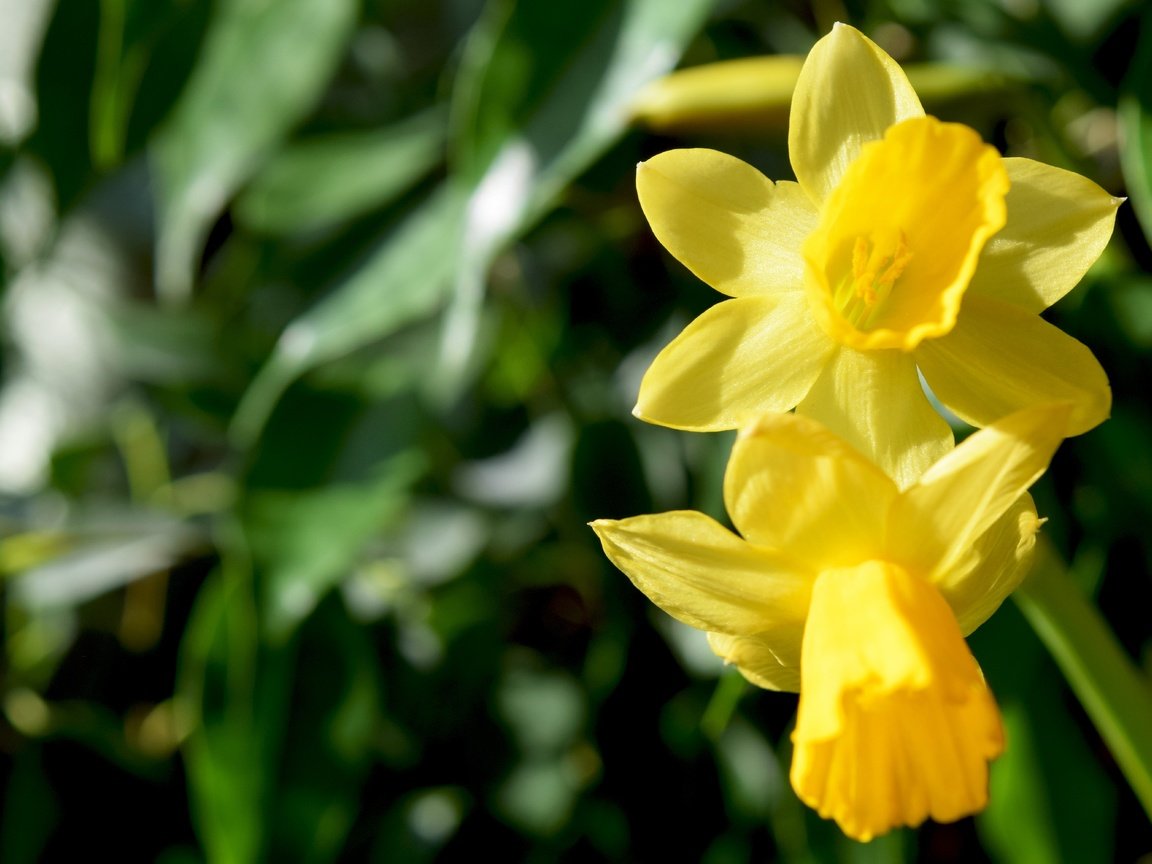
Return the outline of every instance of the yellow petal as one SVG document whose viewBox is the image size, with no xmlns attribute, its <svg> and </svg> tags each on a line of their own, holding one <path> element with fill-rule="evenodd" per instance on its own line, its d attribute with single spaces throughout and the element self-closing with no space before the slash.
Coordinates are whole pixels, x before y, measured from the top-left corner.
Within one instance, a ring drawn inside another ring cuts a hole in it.
<svg viewBox="0 0 1152 864">
<path fill-rule="evenodd" d="M 803 619 L 812 577 L 776 553 L 751 545 L 705 515 L 692 511 L 676 511 L 662 514 L 635 517 L 618 521 L 598 520 L 590 524 L 601 540 L 606 555 L 647 597 L 676 619 L 703 630 L 751 635 L 773 628 L 779 621 L 788 624 Z"/>
<path fill-rule="evenodd" d="M 725 504 L 736 528 L 752 543 L 779 550 L 803 566 L 817 570 L 854 563 L 874 556 L 880 549 L 887 509 L 897 492 L 893 482 L 852 447 L 809 418 L 786 414 L 768 415 L 742 431 L 734 447 L 725 476 L 724 489 Z"/>
<path fill-rule="evenodd" d="M 637 166 L 637 189 L 641 206 L 656 236 L 668 251 L 704 282 L 731 297 L 801 290 L 803 283 L 803 262 L 799 251 L 805 237 L 816 226 L 817 211 L 795 182 L 773 183 L 754 168 L 736 158 L 707 148 L 666 151 Z"/>
<path fill-rule="evenodd" d="M 1007 198 L 1007 223 L 986 245 L 968 290 L 1016 304 L 1030 311 L 1039 312 L 1061 298 L 1078 283 L 1106 246 L 1113 231 L 1116 211 L 1123 199 L 1114 197 L 1083 176 L 1029 159 L 1009 158 L 1003 160 L 1011 182 Z"/>
<path fill-rule="evenodd" d="M 980 427 L 1027 406 L 1062 401 L 1073 403 L 1074 409 L 1067 433 L 1070 437 L 1084 433 L 1109 417 L 1111 393 L 1106 374 L 1088 348 L 1041 318 L 1014 305 L 969 294 L 953 331 L 942 338 L 924 341 L 913 354 L 935 396 L 963 420 Z"/>
<path fill-rule="evenodd" d="M 902 120 L 924 115 L 919 99 L 900 67 L 874 43 L 854 28 L 837 23 L 829 34 L 817 42 L 805 61 L 793 97 L 789 130 L 789 154 L 795 175 L 807 194 L 817 203 L 822 203 L 839 183 L 849 164 L 858 156 L 863 143 L 881 138 L 888 127 Z"/>
<path fill-rule="evenodd" d="M 929 583 L 890 564 L 873 560 L 854 568 L 823 573 L 815 584 L 802 649 L 801 696 L 795 732 L 791 781 L 800 798 L 826 818 L 834 818 L 847 835 L 864 842 L 899 825 L 916 826 L 929 817 L 939 821 L 952 821 L 982 809 L 987 801 L 988 762 L 1003 751 L 1003 735 L 998 710 L 947 604 Z"/>
<path fill-rule="evenodd" d="M 817 228 L 804 243 L 805 284 L 817 321 L 834 340 L 859 349 L 913 349 L 922 340 L 941 336 L 951 330 L 985 241 L 1003 226 L 1008 179 L 999 154 L 968 127 L 920 116 L 890 127 L 882 140 L 867 143 L 826 202 Z"/>
<path fill-rule="evenodd" d="M 956 614 L 962 633 L 970 634 L 988 619 L 1026 576 L 1034 558 L 1036 539 L 1042 520 L 1038 519 L 1034 502 L 1026 492 L 974 543 L 970 550 L 948 570 L 937 575 L 935 585 Z"/>
<path fill-rule="evenodd" d="M 713 632 L 707 634 L 710 647 L 724 661 L 735 666 L 748 681 L 762 688 L 781 691 L 798 692 L 800 688 L 800 663 L 801 639 L 805 623 L 802 618 L 790 623 L 780 622 L 772 630 L 753 636 L 735 636 Z"/>
<path fill-rule="evenodd" d="M 1066 403 L 1027 408 L 973 434 L 937 463 L 892 503 L 887 532 L 888 557 L 936 582 L 948 583 L 950 571 L 966 558 L 975 542 L 1001 518 L 1042 474 L 1065 435 L 1070 408 Z"/>
<path fill-rule="evenodd" d="M 804 294 L 794 293 L 768 297 L 743 297 L 722 302 L 704 312 L 657 356 L 643 378 L 634 413 L 639 419 L 665 426 L 696 431 L 710 431 L 738 428 L 766 411 L 788 411 L 802 399 L 819 374 L 834 346 L 811 319 Z"/>
<path fill-rule="evenodd" d="M 874 462 L 904 489 L 953 447 L 953 436 L 948 424 L 931 405 L 924 393 L 911 355 L 898 351 L 877 351 L 861 352 L 842 346 L 836 352 L 805 398 L 797 407 L 797 413 L 819 421 Z"/>
</svg>

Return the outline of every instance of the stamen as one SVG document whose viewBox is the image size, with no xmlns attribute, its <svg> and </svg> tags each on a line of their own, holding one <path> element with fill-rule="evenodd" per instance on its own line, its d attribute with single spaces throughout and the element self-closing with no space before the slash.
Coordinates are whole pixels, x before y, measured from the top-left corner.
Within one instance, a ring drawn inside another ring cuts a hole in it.
<svg viewBox="0 0 1152 864">
<path fill-rule="evenodd" d="M 905 234 L 900 228 L 876 229 L 869 234 L 857 236 L 852 250 L 852 276 L 850 282 L 842 285 L 837 297 L 840 313 L 855 327 L 866 327 L 879 312 L 881 306 L 906 268 L 912 256 Z"/>
</svg>

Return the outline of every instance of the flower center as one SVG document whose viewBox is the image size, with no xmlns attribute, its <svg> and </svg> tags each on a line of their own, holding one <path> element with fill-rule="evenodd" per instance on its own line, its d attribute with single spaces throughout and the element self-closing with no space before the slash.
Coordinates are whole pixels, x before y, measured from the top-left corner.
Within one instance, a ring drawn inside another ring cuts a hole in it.
<svg viewBox="0 0 1152 864">
<path fill-rule="evenodd" d="M 998 153 L 969 128 L 922 116 L 891 126 L 882 140 L 866 143 L 822 208 L 819 226 L 804 242 L 805 285 L 815 318 L 833 339 L 860 350 L 896 348 L 911 352 L 922 340 L 944 335 L 953 328 L 962 299 L 986 240 L 1004 225 L 1008 179 Z"/>
<path fill-rule="evenodd" d="M 905 233 L 898 228 L 876 229 L 870 235 L 857 237 L 853 248 L 851 278 L 844 279 L 837 290 L 834 302 L 844 319 L 858 329 L 867 329 L 910 261 L 912 254 L 908 247 Z"/>
</svg>

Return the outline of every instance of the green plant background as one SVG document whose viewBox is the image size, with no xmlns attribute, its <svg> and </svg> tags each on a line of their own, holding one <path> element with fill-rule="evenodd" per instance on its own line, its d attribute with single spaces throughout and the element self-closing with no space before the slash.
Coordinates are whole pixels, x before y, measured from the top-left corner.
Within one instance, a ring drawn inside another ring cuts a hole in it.
<svg viewBox="0 0 1152 864">
<path fill-rule="evenodd" d="M 774 178 L 790 177 L 780 105 L 728 126 L 658 133 L 629 125 L 627 106 L 642 83 L 675 67 L 773 53 L 803 54 L 838 19 L 862 28 L 902 61 L 948 63 L 976 73 L 945 77 L 928 110 L 972 125 L 1003 150 L 1075 169 L 1129 200 L 1105 257 L 1049 317 L 1091 346 L 1111 376 L 1116 406 L 1108 424 L 1065 444 L 1036 493 L 1048 537 L 1137 663 L 1149 669 L 1152 383 L 1152 13 L 1126 0 L 814 0 L 419 0 L 0 0 L 0 244 L 4 338 L 0 398 L 0 572 L 3 576 L 0 861 L 68 861 L 97 853 L 116 861 L 465 861 L 481 852 L 510 861 L 1103 862 L 1152 855 L 1152 828 L 1104 745 L 1018 610 L 1010 603 L 971 640 L 1004 711 L 1010 750 L 993 770 L 991 807 L 977 818 L 854 844 L 798 804 L 786 781 L 795 696 L 755 691 L 717 663 L 697 636 L 659 613 L 602 556 L 586 521 L 690 506 L 724 518 L 719 485 L 732 436 L 679 434 L 630 418 L 639 377 L 654 352 L 716 297 L 658 247 L 634 199 L 634 163 L 673 146 L 712 146 L 743 157 Z"/>
</svg>

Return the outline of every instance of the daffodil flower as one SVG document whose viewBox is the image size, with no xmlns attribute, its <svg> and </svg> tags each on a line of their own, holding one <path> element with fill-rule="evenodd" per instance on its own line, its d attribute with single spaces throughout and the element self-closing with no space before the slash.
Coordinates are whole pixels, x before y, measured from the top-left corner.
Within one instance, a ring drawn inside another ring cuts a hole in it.
<svg viewBox="0 0 1152 864">
<path fill-rule="evenodd" d="M 950 429 L 924 396 L 918 370 L 943 404 L 972 425 L 983 426 L 1028 405 L 1067 400 L 1075 406 L 1068 434 L 1081 434 L 1106 418 L 1112 404 L 1107 378 L 1089 349 L 1038 316 L 1077 284 L 1108 242 L 1119 202 L 1085 177 L 1026 158 L 1003 158 L 970 128 L 927 117 L 901 68 L 877 46 L 850 26 L 838 25 L 808 54 L 793 95 L 789 131 L 790 159 L 798 182 L 773 182 L 737 158 L 707 149 L 671 150 L 639 164 L 637 182 L 641 206 L 661 244 L 703 281 L 729 297 L 697 318 L 655 358 L 642 383 L 634 414 L 653 423 L 689 430 L 737 429 L 766 411 L 791 410 L 817 419 L 867 453 L 904 486 L 952 446 Z"/>
<path fill-rule="evenodd" d="M 1004 748 L 999 712 L 963 637 L 987 619 L 1027 573 L 1040 523 L 1027 488 L 1041 475 L 1063 437 L 1074 409 L 1065 404 L 1027 408 L 976 432 L 903 490 L 871 460 L 811 419 L 793 414 L 768 414 L 738 436 L 725 477 L 723 498 L 739 536 L 702 513 L 683 511 L 592 523 L 609 558 L 655 603 L 675 618 L 707 632 L 712 649 L 759 687 L 800 692 L 790 779 L 800 798 L 856 839 L 866 840 L 899 825 L 917 825 L 928 817 L 946 822 L 976 812 L 986 804 L 988 764 Z"/>
</svg>

